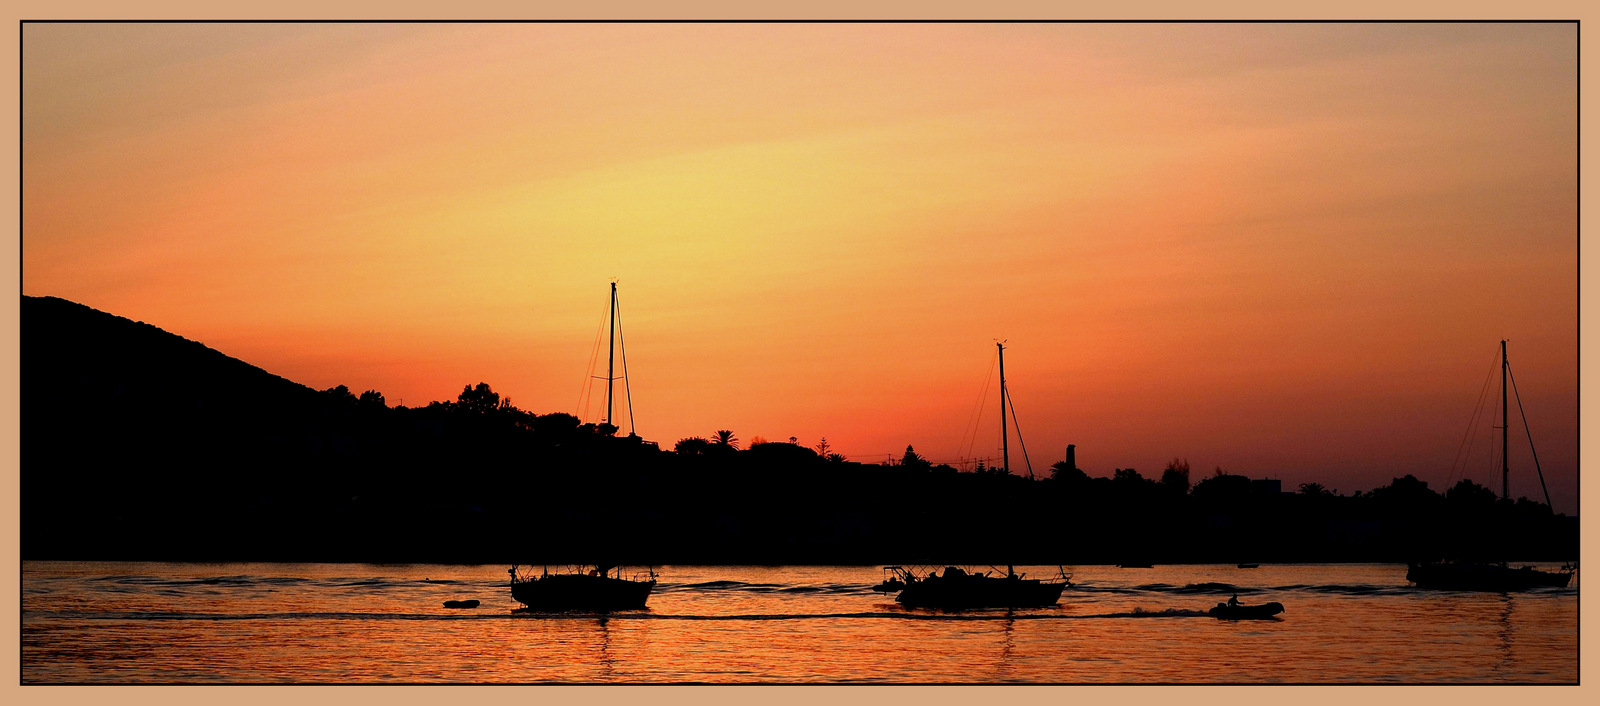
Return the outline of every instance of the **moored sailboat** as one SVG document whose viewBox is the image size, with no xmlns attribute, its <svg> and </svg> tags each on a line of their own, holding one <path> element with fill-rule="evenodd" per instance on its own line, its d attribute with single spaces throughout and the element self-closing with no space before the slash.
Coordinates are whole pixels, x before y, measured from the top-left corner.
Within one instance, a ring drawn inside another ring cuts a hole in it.
<svg viewBox="0 0 1600 706">
<path fill-rule="evenodd" d="M 884 567 L 891 576 L 873 589 L 885 593 L 897 592 L 896 601 L 909 608 L 928 608 L 942 610 L 960 610 L 980 608 L 1015 608 L 1048 607 L 1056 604 L 1062 592 L 1071 583 L 1064 570 L 1057 579 L 1028 579 L 1008 565 L 1004 575 L 992 575 L 988 572 L 974 573 L 952 566 L 945 567 L 942 574 L 932 570 L 921 574 L 914 570 L 898 566 Z M 997 349 L 1000 383 L 1002 454 L 1004 473 L 1010 473 L 1006 415 L 1008 411 L 1015 417 L 1005 378 L 1002 342 L 997 342 Z"/>
<path fill-rule="evenodd" d="M 1451 561 L 1409 562 L 1406 578 L 1421 589 L 1506 592 L 1545 587 L 1561 588 L 1568 586 L 1576 570 L 1576 562 L 1566 564 L 1559 571 L 1543 571 L 1530 566 L 1513 568 L 1504 562 L 1490 563 Z M 1500 341 L 1502 381 L 1501 394 L 1501 442 L 1502 500 L 1509 502 L 1509 456 L 1507 450 L 1509 423 L 1507 393 L 1516 390 L 1510 371 L 1506 340 Z M 1537 459 L 1537 453 L 1533 450 L 1532 455 L 1548 507 L 1550 500 Z M 1527 422 L 1518 395 L 1519 407 L 1526 430 Z M 1532 449 L 1531 432 L 1528 443 Z"/>
<path fill-rule="evenodd" d="M 625 578 L 619 565 L 593 564 L 564 572 L 550 573 L 547 566 L 540 574 L 519 574 L 517 564 L 509 569 L 512 597 L 526 606 L 524 610 L 544 612 L 577 611 L 601 612 L 645 609 L 648 597 L 657 583 L 657 576 L 652 567 L 646 575 Z M 616 427 L 612 420 L 616 354 L 621 340 L 619 336 L 619 307 L 616 284 L 612 281 L 610 289 L 610 308 L 608 313 L 611 342 L 608 349 L 605 426 L 615 431 Z M 625 390 L 626 386 L 626 359 L 624 351 L 623 355 Z M 632 419 L 631 395 L 629 395 L 629 415 Z"/>
</svg>

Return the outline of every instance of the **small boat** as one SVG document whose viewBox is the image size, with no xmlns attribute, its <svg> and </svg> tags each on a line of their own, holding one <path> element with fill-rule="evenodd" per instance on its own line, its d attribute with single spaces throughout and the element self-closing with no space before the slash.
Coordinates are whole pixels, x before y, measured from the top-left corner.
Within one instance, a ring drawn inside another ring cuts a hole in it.
<svg viewBox="0 0 1600 706">
<path fill-rule="evenodd" d="M 479 607 L 480 601 L 476 599 L 468 599 L 466 600 L 447 600 L 443 602 L 443 607 L 453 609 L 471 609 Z"/>
<path fill-rule="evenodd" d="M 1005 575 L 991 575 L 987 572 L 975 573 L 948 565 L 941 574 L 933 570 L 920 576 L 912 570 L 893 565 L 884 569 L 895 574 L 873 589 L 888 593 L 898 591 L 897 602 L 909 608 L 922 608 L 951 611 L 984 608 L 1025 608 L 1048 607 L 1056 604 L 1063 590 L 1071 583 L 1064 570 L 1059 578 L 1047 580 L 1027 578 L 1008 565 Z"/>
<path fill-rule="evenodd" d="M 1569 562 L 1556 571 L 1542 571 L 1529 566 L 1513 568 L 1502 562 L 1431 561 L 1408 563 L 1407 579 L 1419 588 L 1440 590 L 1504 592 L 1546 587 L 1563 588 L 1569 585 L 1576 570 L 1576 562 Z M 1501 444 L 1502 500 L 1509 503 L 1509 458 L 1507 450 L 1509 441 L 1508 392 L 1515 394 L 1515 385 L 1509 369 L 1506 341 L 1500 341 L 1502 379 L 1501 398 Z M 1528 443 L 1548 508 L 1551 504 L 1530 434 Z M 1523 427 L 1527 430 L 1527 420 L 1523 412 Z"/>
<path fill-rule="evenodd" d="M 651 568 L 647 578 L 635 577 L 631 579 L 622 577 L 621 567 L 608 565 L 595 565 L 585 572 L 582 568 L 566 573 L 550 573 L 547 568 L 538 576 L 520 576 L 517 565 L 510 569 L 512 597 L 534 612 L 564 612 L 568 611 L 601 612 L 645 609 L 647 598 L 657 583 L 657 576 Z"/>
<path fill-rule="evenodd" d="M 1278 602 L 1271 602 L 1263 604 L 1249 605 L 1227 602 L 1221 602 L 1209 610 L 1207 614 L 1222 620 L 1252 620 L 1273 619 L 1278 614 L 1284 612 L 1284 606 Z"/>
<path fill-rule="evenodd" d="M 1259 568 L 1260 564 L 1258 563 L 1238 563 L 1236 568 L 1243 569 L 1252 569 Z"/>
</svg>

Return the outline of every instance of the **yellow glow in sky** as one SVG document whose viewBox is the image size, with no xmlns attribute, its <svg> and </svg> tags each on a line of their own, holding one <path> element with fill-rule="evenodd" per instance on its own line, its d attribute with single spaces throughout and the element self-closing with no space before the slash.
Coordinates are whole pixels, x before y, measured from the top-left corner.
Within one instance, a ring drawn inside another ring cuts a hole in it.
<svg viewBox="0 0 1600 706">
<path fill-rule="evenodd" d="M 863 461 L 915 446 L 927 458 L 955 462 L 997 338 L 1009 340 L 1007 372 L 1036 472 L 1077 444 L 1079 464 L 1095 476 L 1126 466 L 1156 475 L 1166 459 L 1354 491 L 1408 472 L 1442 486 L 1499 339 L 1506 337 L 1558 510 L 1574 509 L 1577 457 L 1576 26 L 1571 24 L 1221 25 L 1024 24 L 122 25 L 27 24 L 24 28 L 24 293 L 58 296 L 164 328 L 310 386 L 372 389 L 411 406 L 453 397 L 463 385 L 484 380 L 531 412 L 575 411 L 611 278 L 619 279 L 640 434 L 663 443 L 728 427 L 744 438 L 819 440 Z M 992 409 L 971 455 L 997 456 Z M 1536 495 L 1535 479 L 1513 470 L 1513 493 Z M 1467 475 L 1491 480 L 1487 460 Z"/>
</svg>

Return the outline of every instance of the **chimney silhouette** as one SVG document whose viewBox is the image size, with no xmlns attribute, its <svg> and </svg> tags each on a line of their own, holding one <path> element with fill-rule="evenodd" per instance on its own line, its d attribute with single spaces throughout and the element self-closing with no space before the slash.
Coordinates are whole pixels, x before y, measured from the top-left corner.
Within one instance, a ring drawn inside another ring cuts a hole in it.
<svg viewBox="0 0 1600 706">
<path fill-rule="evenodd" d="M 1077 467 L 1075 461 L 1075 444 L 1068 444 L 1066 452 L 1066 464 L 1069 470 L 1076 470 Z"/>
</svg>

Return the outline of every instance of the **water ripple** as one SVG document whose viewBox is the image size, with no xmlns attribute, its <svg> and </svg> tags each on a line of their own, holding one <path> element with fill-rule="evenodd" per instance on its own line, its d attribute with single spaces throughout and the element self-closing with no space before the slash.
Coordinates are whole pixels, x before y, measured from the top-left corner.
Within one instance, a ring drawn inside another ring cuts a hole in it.
<svg viewBox="0 0 1600 706">
<path fill-rule="evenodd" d="M 870 611 L 858 612 L 733 614 L 729 615 L 667 614 L 645 611 L 606 613 L 532 613 L 528 612 L 463 614 L 332 612 L 209 613 L 129 611 L 111 612 L 52 611 L 26 611 L 25 618 L 34 618 L 121 621 L 277 621 L 293 620 L 456 621 L 489 620 L 616 620 L 749 621 L 861 619 L 956 621 L 1069 620 L 1151 618 L 1209 617 L 1205 611 L 1185 609 L 1168 609 L 1157 611 L 1137 609 L 1132 611 L 1094 614 L 1072 614 L 1052 612 L 1018 613 L 995 610 L 952 613 L 925 611 Z"/>
</svg>

